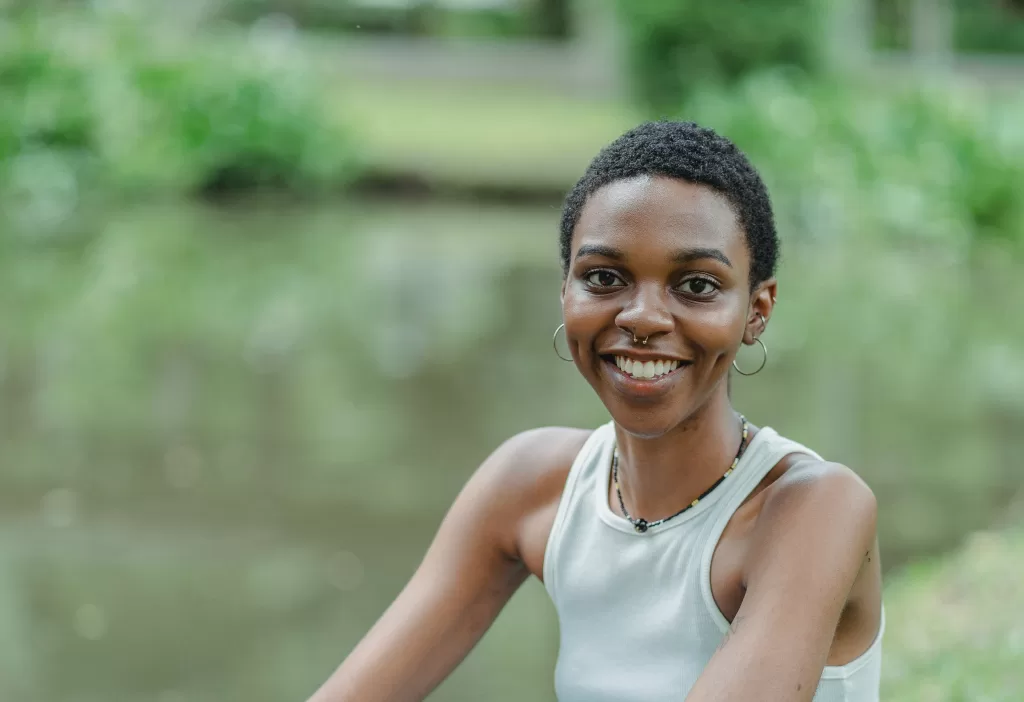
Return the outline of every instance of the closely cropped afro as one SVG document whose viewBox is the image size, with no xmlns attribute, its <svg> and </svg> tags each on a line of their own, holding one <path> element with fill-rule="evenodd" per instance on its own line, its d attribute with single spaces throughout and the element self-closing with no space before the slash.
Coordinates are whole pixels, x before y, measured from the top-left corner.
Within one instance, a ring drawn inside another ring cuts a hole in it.
<svg viewBox="0 0 1024 702">
<path fill-rule="evenodd" d="M 733 206 L 746 236 L 751 258 L 751 288 L 774 275 L 778 256 L 778 241 L 770 199 L 765 186 L 758 173 L 745 156 L 732 142 L 713 131 L 690 122 L 648 122 L 635 127 L 601 150 L 565 199 L 561 221 L 560 244 L 563 272 L 569 270 L 572 236 L 584 205 L 591 194 L 610 183 L 643 175 L 661 175 L 708 186 L 725 196 Z"/>
</svg>

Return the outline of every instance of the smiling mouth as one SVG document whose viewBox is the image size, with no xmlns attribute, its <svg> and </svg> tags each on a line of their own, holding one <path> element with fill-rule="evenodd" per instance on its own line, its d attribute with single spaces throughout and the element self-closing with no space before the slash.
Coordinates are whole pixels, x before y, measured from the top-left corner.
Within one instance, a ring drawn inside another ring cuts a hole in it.
<svg viewBox="0 0 1024 702">
<path fill-rule="evenodd" d="M 620 372 L 636 380 L 656 380 L 666 376 L 689 364 L 685 362 L 670 359 L 641 361 L 622 356 L 614 356 L 608 355 L 601 357 L 607 362 L 617 367 Z"/>
</svg>

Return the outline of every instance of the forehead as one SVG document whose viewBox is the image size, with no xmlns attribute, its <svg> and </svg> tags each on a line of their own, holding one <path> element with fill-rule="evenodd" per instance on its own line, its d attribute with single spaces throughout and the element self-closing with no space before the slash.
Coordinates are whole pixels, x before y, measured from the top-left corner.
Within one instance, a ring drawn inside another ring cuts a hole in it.
<svg viewBox="0 0 1024 702">
<path fill-rule="evenodd" d="M 646 175 L 613 182 L 593 192 L 582 209 L 573 237 L 573 251 L 584 243 L 614 244 L 618 248 L 627 250 L 637 247 L 662 247 L 673 250 L 683 247 L 712 247 L 721 249 L 733 260 L 746 259 L 748 254 L 745 238 L 737 216 L 731 204 L 724 196 L 707 186 L 668 177 Z"/>
</svg>

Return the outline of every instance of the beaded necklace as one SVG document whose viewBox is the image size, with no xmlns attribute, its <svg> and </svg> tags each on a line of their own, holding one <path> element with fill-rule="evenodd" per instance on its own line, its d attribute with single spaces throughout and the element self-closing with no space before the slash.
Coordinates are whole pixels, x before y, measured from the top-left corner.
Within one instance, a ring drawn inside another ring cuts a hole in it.
<svg viewBox="0 0 1024 702">
<path fill-rule="evenodd" d="M 625 506 L 618 478 L 618 469 L 619 459 L 617 446 L 613 453 L 612 468 L 612 477 L 621 510 L 626 519 L 632 524 L 637 533 L 646 533 L 650 528 L 658 526 L 684 513 L 696 505 L 724 481 L 736 468 L 745 450 L 749 433 L 749 426 L 744 416 L 739 414 L 742 426 L 742 435 L 738 451 L 733 462 L 727 471 L 706 490 L 689 504 L 674 514 L 651 523 L 641 518 L 635 519 L 631 516 Z"/>
</svg>

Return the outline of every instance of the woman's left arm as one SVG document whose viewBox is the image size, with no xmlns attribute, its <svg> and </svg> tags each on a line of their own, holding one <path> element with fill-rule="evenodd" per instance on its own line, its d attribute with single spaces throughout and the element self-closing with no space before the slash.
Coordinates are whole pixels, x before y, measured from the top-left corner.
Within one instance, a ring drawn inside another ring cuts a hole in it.
<svg viewBox="0 0 1024 702">
<path fill-rule="evenodd" d="M 687 697 L 685 702 L 811 702 L 828 657 L 835 632 L 852 586 L 875 539 L 877 509 L 874 495 L 864 482 L 845 466 L 809 460 L 795 465 L 771 486 L 753 531 L 751 547 L 744 566 L 746 593 L 728 634 Z"/>
</svg>

